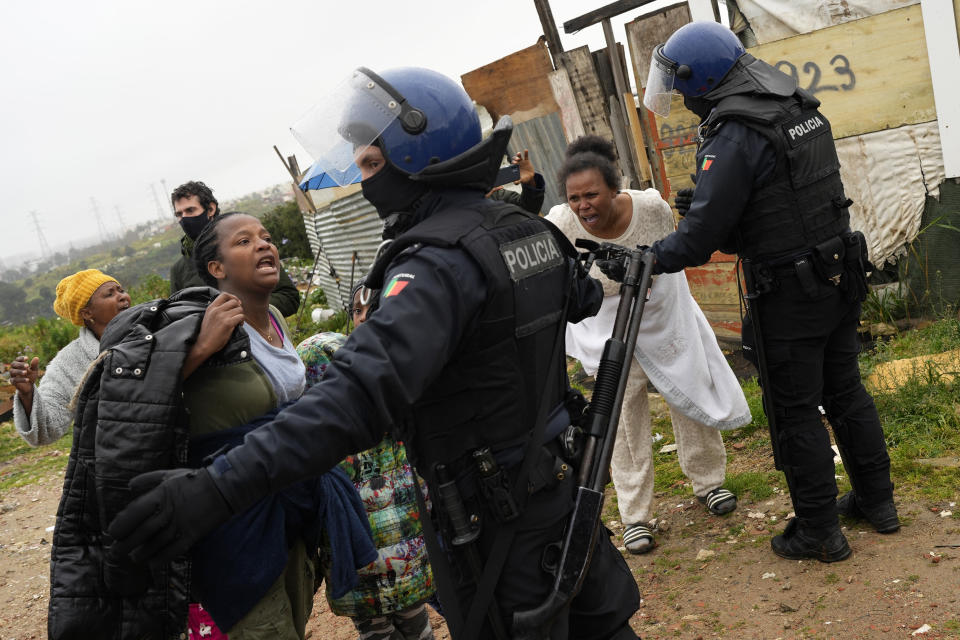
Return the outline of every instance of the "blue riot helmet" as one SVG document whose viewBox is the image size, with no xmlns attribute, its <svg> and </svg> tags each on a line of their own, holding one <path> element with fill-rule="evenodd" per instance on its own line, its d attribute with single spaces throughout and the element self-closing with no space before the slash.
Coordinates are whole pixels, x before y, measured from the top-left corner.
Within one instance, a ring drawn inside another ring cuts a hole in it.
<svg viewBox="0 0 960 640">
<path fill-rule="evenodd" d="M 412 128 L 399 118 L 381 133 L 381 149 L 386 157 L 398 168 L 411 175 L 418 173 L 429 165 L 448 160 L 465 152 L 480 142 L 482 138 L 479 117 L 471 99 L 462 87 L 449 78 L 432 70 L 420 68 L 399 68 L 383 72 L 382 78 L 393 90 L 397 96 L 422 114 L 423 124 L 422 128 Z"/>
<path fill-rule="evenodd" d="M 509 120 L 499 126 L 495 136 L 496 144 L 482 138 L 479 119 L 471 99 L 459 84 L 443 75 L 425 68 L 398 68 L 378 74 L 361 66 L 336 88 L 331 96 L 314 107 L 291 127 L 292 133 L 333 181 L 342 186 L 357 181 L 359 170 L 354 163 L 355 154 L 370 145 L 378 145 L 390 165 L 414 181 L 426 184 L 449 184 L 490 188 L 503 155 L 511 128 Z M 496 147 L 502 147 L 496 159 L 487 158 L 496 152 Z M 491 174 L 487 169 L 487 163 L 495 164 Z"/>
<path fill-rule="evenodd" d="M 745 52 L 743 45 L 732 31 L 718 23 L 705 21 L 688 23 L 673 33 L 665 44 L 659 45 L 653 51 L 644 97 L 644 106 L 662 116 L 669 115 L 673 88 L 686 97 L 701 97 L 716 88 Z"/>
</svg>

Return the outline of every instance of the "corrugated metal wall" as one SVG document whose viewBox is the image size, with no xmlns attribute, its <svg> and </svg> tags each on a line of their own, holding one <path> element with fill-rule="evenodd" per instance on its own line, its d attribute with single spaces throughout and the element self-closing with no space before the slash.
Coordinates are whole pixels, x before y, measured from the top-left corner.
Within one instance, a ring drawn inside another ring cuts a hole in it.
<svg viewBox="0 0 960 640">
<path fill-rule="evenodd" d="M 318 215 L 304 214 L 304 221 L 311 248 L 316 257 L 319 242 L 325 251 L 319 262 L 315 281 L 324 291 L 331 308 L 343 308 L 350 302 L 346 299 L 349 295 L 352 256 L 355 249 L 359 255 L 354 268 L 354 279 L 362 277 L 372 265 L 376 251 L 381 239 L 382 223 L 373 206 L 358 192 L 335 201 L 318 209 Z M 339 287 L 330 272 L 331 261 L 340 279 Z"/>
<path fill-rule="evenodd" d="M 567 143 L 559 113 L 552 113 L 547 115 L 516 124 L 508 147 L 510 157 L 524 149 L 528 149 L 534 168 L 543 175 L 546 183 L 543 213 L 547 213 L 552 206 L 566 201 L 556 182 L 556 175 L 563 162 Z"/>
</svg>

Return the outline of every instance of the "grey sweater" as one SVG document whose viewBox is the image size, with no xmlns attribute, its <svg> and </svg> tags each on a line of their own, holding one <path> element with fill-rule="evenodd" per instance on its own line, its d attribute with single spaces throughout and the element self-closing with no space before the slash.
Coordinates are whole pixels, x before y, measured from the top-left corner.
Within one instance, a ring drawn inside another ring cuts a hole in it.
<svg viewBox="0 0 960 640">
<path fill-rule="evenodd" d="M 17 432 L 31 446 L 47 445 L 54 442 L 63 436 L 71 426 L 73 419 L 73 412 L 69 407 L 74 394 L 89 366 L 99 354 L 99 340 L 87 327 L 82 327 L 78 337 L 60 350 L 47 366 L 44 374 L 34 392 L 32 411 L 27 415 L 18 394 L 14 403 L 14 421 Z"/>
</svg>

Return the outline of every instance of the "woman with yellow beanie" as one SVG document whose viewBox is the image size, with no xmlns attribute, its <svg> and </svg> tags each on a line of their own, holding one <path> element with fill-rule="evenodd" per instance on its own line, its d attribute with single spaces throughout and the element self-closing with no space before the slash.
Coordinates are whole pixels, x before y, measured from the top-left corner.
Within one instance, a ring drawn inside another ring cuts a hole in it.
<svg viewBox="0 0 960 640">
<path fill-rule="evenodd" d="M 80 327 L 79 336 L 67 345 L 51 360 L 39 385 L 35 386 L 39 369 L 39 359 L 35 357 L 29 363 L 26 356 L 18 356 L 10 367 L 11 380 L 17 390 L 14 412 L 15 429 L 28 444 L 35 446 L 50 444 L 64 435 L 72 423 L 73 417 L 69 404 L 86 370 L 99 353 L 99 339 L 106 325 L 121 311 L 129 307 L 131 303 L 130 297 L 115 279 L 95 269 L 80 271 L 58 282 L 53 308 L 59 316 Z"/>
</svg>

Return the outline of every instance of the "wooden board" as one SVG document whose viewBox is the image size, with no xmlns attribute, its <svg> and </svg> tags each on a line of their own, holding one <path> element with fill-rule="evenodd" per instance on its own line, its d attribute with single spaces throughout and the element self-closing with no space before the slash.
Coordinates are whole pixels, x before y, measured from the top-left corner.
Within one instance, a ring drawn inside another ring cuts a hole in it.
<svg viewBox="0 0 960 640">
<path fill-rule="evenodd" d="M 632 93 L 626 93 L 623 97 L 623 103 L 627 105 L 627 115 L 629 133 L 631 134 L 633 143 L 632 148 L 634 155 L 635 166 L 639 168 L 640 174 L 640 178 L 643 182 L 642 188 L 649 188 L 652 184 L 652 171 L 646 153 L 644 141 L 637 108 L 635 106 L 635 99 Z"/>
<path fill-rule="evenodd" d="M 562 67 L 548 75 L 555 100 L 559 106 L 562 123 L 567 141 L 570 142 L 585 134 L 573 89 L 571 85 L 567 71 Z"/>
<path fill-rule="evenodd" d="M 650 66 L 650 57 L 654 47 L 666 41 L 672 33 L 690 21 L 690 9 L 685 2 L 638 18 L 626 24 L 627 44 L 630 50 L 630 60 L 637 86 L 637 94 L 642 97 Z M 668 176 L 670 172 L 664 165 L 664 159 L 660 147 L 660 126 L 654 123 L 646 109 L 641 106 L 640 119 L 639 123 L 643 138 L 645 154 L 650 165 L 653 183 L 663 196 L 669 199 L 672 192 Z"/>
<path fill-rule="evenodd" d="M 559 107 L 554 99 L 548 75 L 554 70 L 545 42 L 541 42 L 460 76 L 463 86 L 472 99 L 486 108 L 495 122 L 501 116 L 510 115 L 515 122 L 521 122 L 558 111 Z"/>
<path fill-rule="evenodd" d="M 600 136 L 608 140 L 613 140 L 613 135 L 606 115 L 607 103 L 596 72 L 593 59 L 587 45 L 560 54 L 561 61 L 568 74 L 570 82 L 574 92 L 583 127 L 585 133 Z"/>
<path fill-rule="evenodd" d="M 625 25 L 628 45 L 630 52 L 635 79 L 638 86 L 645 87 L 648 74 L 651 57 L 654 47 L 665 42 L 674 31 L 691 21 L 688 3 L 684 2 L 651 14 L 643 15 Z"/>
<path fill-rule="evenodd" d="M 736 256 L 715 252 L 709 262 L 699 267 L 693 267 L 685 269 L 691 293 L 703 311 L 718 337 L 723 338 L 740 338 L 741 323 L 739 297 L 736 280 Z"/>
<path fill-rule="evenodd" d="M 834 137 L 838 138 L 935 120 L 936 116 L 920 4 L 899 9 L 754 47 L 749 52 L 797 78 L 801 86 L 811 91 L 822 103 L 821 110 L 831 121 Z"/>
</svg>

